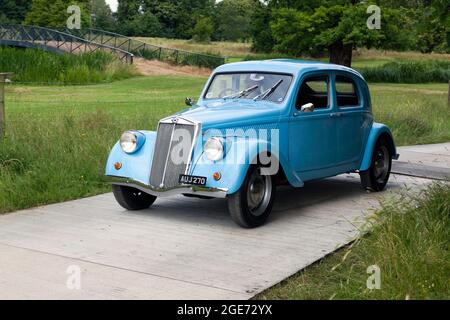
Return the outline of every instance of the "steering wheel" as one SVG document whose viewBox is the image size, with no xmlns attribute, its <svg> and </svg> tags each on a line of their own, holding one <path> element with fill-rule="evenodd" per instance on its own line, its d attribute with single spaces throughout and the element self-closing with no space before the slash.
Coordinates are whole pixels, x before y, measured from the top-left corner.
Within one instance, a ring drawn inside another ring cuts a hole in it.
<svg viewBox="0 0 450 320">
<path fill-rule="evenodd" d="M 235 92 L 237 92 L 231 88 L 226 88 L 219 92 L 218 97 L 221 98 L 225 97 L 226 96 Z M 229 94 L 226 93 L 230 92 L 229 93 Z"/>
</svg>

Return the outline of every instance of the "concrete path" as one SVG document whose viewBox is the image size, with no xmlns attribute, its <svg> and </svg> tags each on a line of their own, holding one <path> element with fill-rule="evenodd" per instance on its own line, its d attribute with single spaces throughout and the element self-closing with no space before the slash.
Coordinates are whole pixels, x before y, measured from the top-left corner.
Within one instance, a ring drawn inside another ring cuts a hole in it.
<svg viewBox="0 0 450 320">
<path fill-rule="evenodd" d="M 399 161 L 394 161 L 392 171 L 395 173 L 419 177 L 424 177 L 442 180 L 450 180 L 450 143 L 440 143 L 442 144 L 421 145 L 415 146 L 399 147 L 398 150 L 400 157 Z"/>
<path fill-rule="evenodd" d="M 391 176 L 388 191 L 381 194 L 367 193 L 361 189 L 358 175 L 346 175 L 307 184 L 304 189 L 280 188 L 273 213 L 267 225 L 258 229 L 246 230 L 238 227 L 229 219 L 225 199 L 205 200 L 180 197 L 158 199 L 151 209 L 138 212 L 126 212 L 118 206 L 110 194 L 36 208 L 0 216 L 0 299 L 6 299 L 184 299 L 247 299 L 302 269 L 350 241 L 357 233 L 357 227 L 378 203 L 377 197 L 385 196 L 405 185 L 414 190 L 422 188 L 431 180 L 402 176 Z M 81 270 L 80 289 L 76 289 L 76 271 Z"/>
</svg>

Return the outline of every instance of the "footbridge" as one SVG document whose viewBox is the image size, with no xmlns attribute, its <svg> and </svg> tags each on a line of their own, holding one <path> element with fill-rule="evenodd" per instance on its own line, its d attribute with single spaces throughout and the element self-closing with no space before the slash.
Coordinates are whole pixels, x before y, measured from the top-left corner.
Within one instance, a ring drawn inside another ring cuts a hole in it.
<svg viewBox="0 0 450 320">
<path fill-rule="evenodd" d="M 64 31 L 35 26 L 11 25 L 0 25 L 0 45 L 7 46 L 27 48 L 37 48 L 51 52 L 76 54 L 88 52 L 94 52 L 100 50 L 110 52 L 118 57 L 124 63 L 132 64 L 134 54 L 119 47 L 115 47 L 104 43 L 99 43 L 87 38 L 80 37 L 74 34 Z"/>
</svg>

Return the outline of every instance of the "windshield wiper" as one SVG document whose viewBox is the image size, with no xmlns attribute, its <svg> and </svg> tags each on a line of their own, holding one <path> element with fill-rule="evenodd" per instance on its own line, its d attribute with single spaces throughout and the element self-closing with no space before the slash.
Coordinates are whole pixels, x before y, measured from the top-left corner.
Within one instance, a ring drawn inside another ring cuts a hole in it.
<svg viewBox="0 0 450 320">
<path fill-rule="evenodd" d="M 259 95 L 252 99 L 255 101 L 259 99 L 263 100 L 270 96 L 279 86 L 283 81 L 283 79 L 280 79 L 276 84 Z"/>
<path fill-rule="evenodd" d="M 223 99 L 240 98 L 244 96 L 258 88 L 258 85 L 253 85 L 255 86 L 250 87 L 239 92 L 228 96 L 224 96 Z"/>
</svg>

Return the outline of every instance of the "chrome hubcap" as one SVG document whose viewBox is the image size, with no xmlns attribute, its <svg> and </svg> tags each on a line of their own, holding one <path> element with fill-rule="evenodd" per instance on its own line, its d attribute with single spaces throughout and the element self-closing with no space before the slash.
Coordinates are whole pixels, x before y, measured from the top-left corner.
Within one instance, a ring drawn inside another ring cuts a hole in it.
<svg viewBox="0 0 450 320">
<path fill-rule="evenodd" d="M 376 150 L 374 166 L 374 175 L 377 182 L 378 183 L 383 183 L 386 178 L 388 174 L 389 168 L 389 153 L 386 147 L 387 146 L 382 146 L 377 150 Z"/>
<path fill-rule="evenodd" d="M 270 201 L 272 189 L 272 181 L 270 176 L 266 175 L 261 175 L 260 169 L 253 171 L 248 184 L 247 193 L 247 201 L 248 207 L 252 215 L 258 216 L 264 213 L 268 206 Z"/>
</svg>

